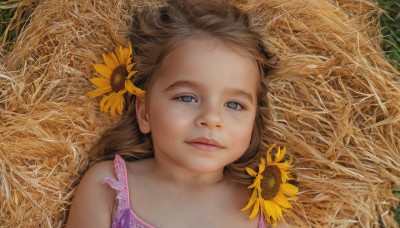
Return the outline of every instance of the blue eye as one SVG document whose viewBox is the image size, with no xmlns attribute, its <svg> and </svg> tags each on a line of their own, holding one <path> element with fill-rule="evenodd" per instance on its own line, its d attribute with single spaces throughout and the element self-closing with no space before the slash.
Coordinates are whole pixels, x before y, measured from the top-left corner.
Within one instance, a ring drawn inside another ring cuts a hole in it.
<svg viewBox="0 0 400 228">
<path fill-rule="evenodd" d="M 193 102 L 193 101 L 197 102 L 197 101 L 193 96 L 185 95 L 183 96 L 181 96 L 177 98 L 177 100 L 185 102 Z"/>
<path fill-rule="evenodd" d="M 243 109 L 242 105 L 241 105 L 237 102 L 232 101 L 228 102 L 224 105 L 227 107 L 235 110 L 239 110 Z"/>
</svg>

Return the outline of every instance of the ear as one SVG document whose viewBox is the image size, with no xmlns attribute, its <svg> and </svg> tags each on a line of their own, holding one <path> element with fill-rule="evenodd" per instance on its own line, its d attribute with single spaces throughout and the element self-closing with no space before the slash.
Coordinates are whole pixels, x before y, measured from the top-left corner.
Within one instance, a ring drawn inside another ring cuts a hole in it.
<svg viewBox="0 0 400 228">
<path fill-rule="evenodd" d="M 136 97 L 135 105 L 135 109 L 138 123 L 140 131 L 144 134 L 146 134 L 150 132 L 150 124 L 148 116 L 148 112 L 146 104 L 146 98 Z"/>
</svg>

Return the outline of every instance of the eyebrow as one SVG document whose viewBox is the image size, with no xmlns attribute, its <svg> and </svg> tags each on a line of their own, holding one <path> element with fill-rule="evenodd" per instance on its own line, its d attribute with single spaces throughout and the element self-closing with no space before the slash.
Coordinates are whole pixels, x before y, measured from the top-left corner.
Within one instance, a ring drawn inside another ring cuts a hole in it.
<svg viewBox="0 0 400 228">
<path fill-rule="evenodd" d="M 166 88 L 165 91 L 168 91 L 178 87 L 187 87 L 198 88 L 199 86 L 199 84 L 195 82 L 187 80 L 177 80 Z"/>
<path fill-rule="evenodd" d="M 177 80 L 166 88 L 165 91 L 166 92 L 178 87 L 185 87 L 198 88 L 201 86 L 197 83 L 192 81 L 186 80 Z M 251 94 L 243 90 L 234 88 L 230 89 L 226 89 L 226 90 L 235 95 L 243 97 L 252 103 L 254 102 L 253 97 Z"/>
<path fill-rule="evenodd" d="M 243 90 L 239 89 L 229 89 L 232 93 L 233 94 L 243 97 L 252 103 L 254 102 L 253 99 L 252 95 L 249 93 Z"/>
</svg>

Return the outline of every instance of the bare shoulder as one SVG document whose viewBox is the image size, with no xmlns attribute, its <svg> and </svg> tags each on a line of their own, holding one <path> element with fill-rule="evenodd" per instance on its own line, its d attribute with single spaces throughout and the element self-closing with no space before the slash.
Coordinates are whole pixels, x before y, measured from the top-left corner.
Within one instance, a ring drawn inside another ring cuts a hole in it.
<svg viewBox="0 0 400 228">
<path fill-rule="evenodd" d="M 103 161 L 92 166 L 85 174 L 82 178 L 75 192 L 74 198 L 73 198 L 67 222 L 66 227 L 110 227 L 111 223 L 113 207 L 115 202 L 116 192 L 107 185 L 100 182 L 105 177 L 116 178 L 113 161 Z"/>
</svg>

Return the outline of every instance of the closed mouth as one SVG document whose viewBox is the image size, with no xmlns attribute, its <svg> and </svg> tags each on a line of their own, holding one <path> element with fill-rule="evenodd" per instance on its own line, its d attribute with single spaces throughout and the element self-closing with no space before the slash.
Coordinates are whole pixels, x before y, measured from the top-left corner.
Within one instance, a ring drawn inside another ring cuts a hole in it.
<svg viewBox="0 0 400 228">
<path fill-rule="evenodd" d="M 197 148 L 204 150 L 219 150 L 224 148 L 217 140 L 205 138 L 206 137 L 199 137 L 201 138 L 197 138 L 187 141 L 187 143 Z"/>
</svg>

